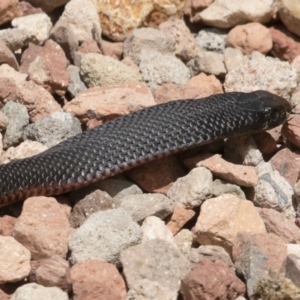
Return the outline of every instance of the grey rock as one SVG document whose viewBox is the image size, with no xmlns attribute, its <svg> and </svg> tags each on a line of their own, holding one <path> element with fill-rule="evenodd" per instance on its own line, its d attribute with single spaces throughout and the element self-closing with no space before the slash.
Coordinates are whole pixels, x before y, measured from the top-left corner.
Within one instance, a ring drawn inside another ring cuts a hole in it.
<svg viewBox="0 0 300 300">
<path fill-rule="evenodd" d="M 29 124 L 29 115 L 27 111 L 26 106 L 12 101 L 8 101 L 2 109 L 2 111 L 7 118 L 8 122 L 3 140 L 3 148 L 6 149 L 12 146 L 16 146 L 22 139 L 23 131 L 25 127 Z"/>
<path fill-rule="evenodd" d="M 224 51 L 224 62 L 227 72 L 229 72 L 233 70 L 238 68 L 249 61 L 248 57 L 243 55 L 243 54 L 240 50 L 235 48 L 227 47 Z"/>
<path fill-rule="evenodd" d="M 61 111 L 57 111 L 39 120 L 32 124 L 28 125 L 24 131 L 23 138 L 30 140 L 37 141 L 49 147 L 51 147 L 66 139 L 75 135 L 82 132 L 80 121 L 70 113 L 68 113 Z"/>
<path fill-rule="evenodd" d="M 127 82 L 141 81 L 142 78 L 139 72 L 117 60 L 111 57 L 96 53 L 91 53 L 84 55 L 81 61 L 80 73 L 84 81 L 88 87 L 101 86 L 111 86 L 120 85 Z"/>
<path fill-rule="evenodd" d="M 187 255 L 189 252 L 191 248 L 193 240 L 193 234 L 190 230 L 186 229 L 181 229 L 174 237 L 174 239 L 177 246 L 181 252 L 182 254 Z"/>
<path fill-rule="evenodd" d="M 69 299 L 68 294 L 57 287 L 45 287 L 41 285 L 34 283 L 30 283 L 23 285 L 18 288 L 17 289 L 10 299 L 13 300 L 41 300 L 39 299 L 48 300 L 67 300 Z"/>
<path fill-rule="evenodd" d="M 81 262 L 93 259 L 97 259 L 114 264 L 118 267 L 120 263 L 119 259 L 120 251 L 136 244 L 141 240 L 141 230 L 138 224 L 132 220 L 126 211 L 122 208 L 95 212 L 85 221 L 83 225 L 76 230 L 70 237 L 69 242 L 69 248 L 71 252 L 70 260 L 73 263 Z"/>
<path fill-rule="evenodd" d="M 289 254 L 287 257 L 285 268 L 285 276 L 291 280 L 299 289 L 300 287 L 300 251 L 297 255 L 293 254 Z"/>
<path fill-rule="evenodd" d="M 168 35 L 157 29 L 151 28 L 139 28 L 134 30 L 130 36 L 128 36 L 124 42 L 124 57 L 130 57 L 138 66 L 140 62 L 140 55 L 142 52 L 142 50 L 156 51 L 162 54 L 173 54 L 175 50 L 175 39 Z"/>
<path fill-rule="evenodd" d="M 212 188 L 212 195 L 216 197 L 226 193 L 228 193 L 236 195 L 240 198 L 242 199 L 246 199 L 245 193 L 243 191 L 239 186 L 232 184 L 221 181 L 223 180 L 217 179 L 215 180 L 214 180 Z"/>
<path fill-rule="evenodd" d="M 163 54 L 159 52 L 155 51 L 151 52 L 147 50 L 142 50 L 140 57 L 140 68 L 143 79 L 153 91 L 156 87 L 165 83 L 173 83 L 179 85 L 183 85 L 187 83 L 190 78 L 190 73 L 188 68 L 177 58 L 173 55 L 167 54 Z"/>
<path fill-rule="evenodd" d="M 155 239 L 126 249 L 121 252 L 121 261 L 125 278 L 129 288 L 133 287 L 135 283 L 142 279 L 148 279 L 152 281 L 157 281 L 163 287 L 174 291 L 178 291 L 180 287 L 180 280 L 186 275 L 189 270 L 190 264 L 188 260 L 181 254 L 179 250 L 169 243 L 163 240 Z"/>
<path fill-rule="evenodd" d="M 67 69 L 68 72 L 70 77 L 68 88 L 67 90 L 71 97 L 74 98 L 82 91 L 87 89 L 86 85 L 85 85 L 80 76 L 79 69 L 79 68 L 73 65 L 69 65 Z"/>
<path fill-rule="evenodd" d="M 172 213 L 174 208 L 175 203 L 169 198 L 162 194 L 155 194 L 130 195 L 123 197 L 119 206 L 125 209 L 130 216 L 131 216 L 134 221 L 139 222 L 143 221 L 146 217 L 151 216 L 156 216 L 163 219 Z"/>
<path fill-rule="evenodd" d="M 202 50 L 207 51 L 211 51 L 223 54 L 225 47 L 227 34 L 227 30 L 216 28 L 206 28 L 201 30 L 200 30 L 195 38 L 195 40 L 197 44 Z"/>
</svg>

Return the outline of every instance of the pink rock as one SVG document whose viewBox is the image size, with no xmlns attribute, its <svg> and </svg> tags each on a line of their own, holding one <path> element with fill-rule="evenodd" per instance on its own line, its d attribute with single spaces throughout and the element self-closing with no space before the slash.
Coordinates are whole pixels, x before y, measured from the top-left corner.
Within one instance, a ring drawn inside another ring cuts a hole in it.
<svg viewBox="0 0 300 300">
<path fill-rule="evenodd" d="M 65 212 L 59 203 L 54 198 L 39 196 L 41 197 L 32 197 L 27 199 L 24 203 L 22 212 L 15 225 L 13 232 L 13 236 L 22 244 L 29 249 L 32 255 L 32 259 L 36 260 L 49 257 L 56 254 L 64 258 L 68 249 L 69 227 L 69 222 Z"/>
<path fill-rule="evenodd" d="M 76 97 L 65 105 L 63 109 L 67 112 L 71 112 L 75 116 L 79 118 L 84 123 L 93 118 L 100 120 L 107 120 L 147 107 L 151 106 L 155 104 L 151 91 L 144 82 L 131 82 L 116 86 L 110 86 L 90 88 L 82 92 Z"/>
<path fill-rule="evenodd" d="M 282 127 L 282 135 L 289 141 L 295 145 L 299 148 L 300 148 L 300 115 L 298 115 L 294 114 L 289 118 L 287 122 L 286 121 Z"/>
<path fill-rule="evenodd" d="M 265 131 L 257 134 L 253 135 L 253 137 L 257 146 L 257 147 L 262 154 L 266 154 L 268 155 L 272 154 L 278 150 L 277 147 L 276 139 L 274 137 L 270 132 Z"/>
<path fill-rule="evenodd" d="M 168 190 L 176 179 L 185 175 L 185 173 L 178 161 L 173 155 L 168 157 L 162 158 L 152 162 L 137 167 L 128 171 L 128 176 L 140 187 L 147 192 L 152 193 L 161 193 L 166 194 Z"/>
<path fill-rule="evenodd" d="M 216 176 L 228 182 L 239 185 L 249 187 L 253 187 L 257 185 L 258 181 L 258 176 L 255 167 L 251 166 L 238 165 L 230 163 L 225 160 L 218 154 L 207 157 L 206 153 L 205 155 L 201 155 L 188 159 L 185 163 L 189 168 L 198 167 L 202 166 L 208 168 Z"/>
<path fill-rule="evenodd" d="M 83 54 L 92 53 L 97 53 L 102 54 L 102 53 L 96 41 L 94 40 L 86 40 L 79 46 L 78 51 L 79 52 Z"/>
<path fill-rule="evenodd" d="M 21 16 L 22 15 L 22 11 L 19 6 L 19 1 L 17 0 L 2 0 L 0 6 L 0 25 L 4 24 L 12 20 L 17 17 Z"/>
<path fill-rule="evenodd" d="M 0 235 L 7 236 L 11 236 L 13 228 L 17 219 L 8 215 L 4 215 L 6 216 L 0 217 Z"/>
<path fill-rule="evenodd" d="M 222 262 L 213 262 L 207 259 L 203 259 L 194 265 L 193 269 L 188 273 L 182 281 L 180 291 L 184 299 L 185 300 L 196 300 L 201 299 L 212 300 L 216 299 L 221 300 L 235 299 L 239 296 L 244 294 L 246 289 L 244 283 L 236 276 L 235 272 L 224 263 Z"/>
<path fill-rule="evenodd" d="M 292 187 L 294 187 L 298 179 L 300 166 L 300 153 L 296 152 L 292 152 L 289 148 L 284 148 L 278 152 L 272 157 L 270 161 L 271 161 L 275 168 L 280 174 L 282 176 L 287 180 Z"/>
<path fill-rule="evenodd" d="M 173 235 L 176 235 L 191 218 L 195 215 L 195 211 L 191 209 L 186 209 L 177 205 L 176 205 L 173 212 L 171 217 L 169 221 L 167 222 L 166 227 L 171 231 Z"/>
<path fill-rule="evenodd" d="M 106 40 L 101 40 L 100 46 L 103 54 L 104 55 L 112 57 L 118 60 L 120 60 L 123 54 L 123 43 L 121 42 L 114 42 L 116 43 L 105 41 Z"/>
<path fill-rule="evenodd" d="M 73 299 L 76 300 L 98 299 L 115 300 L 125 300 L 126 296 L 126 288 L 125 283 L 122 277 L 119 273 L 117 269 L 114 265 L 98 260 L 90 260 L 84 262 L 75 264 L 71 269 L 71 275 L 73 292 L 74 294 Z"/>
<path fill-rule="evenodd" d="M 0 40 L 0 64 L 1 64 L 5 63 L 9 65 L 13 68 L 18 71 L 19 70 L 19 66 L 15 56 L 12 51 L 8 48 L 4 42 Z M 1 13 L 1 9 L 0 7 L 0 11 Z"/>
<path fill-rule="evenodd" d="M 295 57 L 300 54 L 300 38 L 289 31 L 283 26 L 275 26 L 270 28 L 270 32 L 272 37 L 273 43 L 273 47 L 271 52 L 274 56 L 279 58 L 282 60 L 286 60 L 290 62 L 292 62 Z"/>
<path fill-rule="evenodd" d="M 227 46 L 239 49 L 246 55 L 250 54 L 255 50 L 260 52 L 266 55 L 272 48 L 272 38 L 269 29 L 259 23 L 254 22 L 243 25 L 239 25 L 235 27 L 228 33 L 226 43 Z"/>
</svg>

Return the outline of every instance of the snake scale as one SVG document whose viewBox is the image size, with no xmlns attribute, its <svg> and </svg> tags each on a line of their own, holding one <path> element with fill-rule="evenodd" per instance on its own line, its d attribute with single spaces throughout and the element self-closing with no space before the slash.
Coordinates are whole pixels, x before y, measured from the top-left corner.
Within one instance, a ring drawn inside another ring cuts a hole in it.
<svg viewBox="0 0 300 300">
<path fill-rule="evenodd" d="M 152 160 L 218 139 L 253 133 L 275 127 L 284 122 L 287 118 L 291 110 L 291 106 L 285 99 L 265 91 L 257 91 L 249 93 L 236 92 L 214 95 L 201 99 L 178 100 L 146 108 L 118 118 L 74 136 L 37 155 L 6 164 L 0 165 L 0 206 L 8 205 L 35 195 L 55 195 L 79 188 L 111 176 Z"/>
</svg>

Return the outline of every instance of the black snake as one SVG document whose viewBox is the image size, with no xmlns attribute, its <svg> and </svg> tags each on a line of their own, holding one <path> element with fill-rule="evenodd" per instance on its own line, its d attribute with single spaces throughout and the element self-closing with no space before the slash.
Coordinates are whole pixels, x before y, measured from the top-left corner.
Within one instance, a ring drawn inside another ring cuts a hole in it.
<svg viewBox="0 0 300 300">
<path fill-rule="evenodd" d="M 284 99 L 265 91 L 258 91 L 249 93 L 234 92 L 216 95 L 201 99 L 178 100 L 150 107 L 115 119 L 64 141 L 40 154 L 0 166 L 0 206 L 8 205 L 35 195 L 56 195 L 85 186 L 91 183 L 111 176 L 152 160 L 218 139 L 257 132 L 275 127 L 285 121 L 291 110 L 290 104 Z"/>
</svg>

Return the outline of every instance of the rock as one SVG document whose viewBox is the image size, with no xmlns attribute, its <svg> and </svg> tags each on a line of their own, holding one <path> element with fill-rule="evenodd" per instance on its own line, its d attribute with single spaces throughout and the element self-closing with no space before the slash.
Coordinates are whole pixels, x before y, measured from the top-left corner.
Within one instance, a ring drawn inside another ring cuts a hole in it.
<svg viewBox="0 0 300 300">
<path fill-rule="evenodd" d="M 39 299 L 51 300 L 58 299 L 63 300 L 67 300 L 69 299 L 68 294 L 57 287 L 45 287 L 41 285 L 39 285 L 35 283 L 29 283 L 19 287 L 12 296 L 10 300 L 41 300 Z"/>
<path fill-rule="evenodd" d="M 126 300 L 136 300 L 140 299 L 141 300 L 143 299 L 154 300 L 158 299 L 163 300 L 176 300 L 177 298 L 177 292 L 171 290 L 161 285 L 159 282 L 150 280 L 145 278 L 146 279 L 141 279 L 139 280 L 135 283 L 133 285 L 129 290 L 127 294 Z"/>
<path fill-rule="evenodd" d="M 289 141 L 293 144 L 299 147 L 300 143 L 300 130 L 298 126 L 299 126 L 300 120 L 300 116 L 299 116 L 296 114 L 294 114 L 286 121 L 282 128 L 282 135 Z"/>
<path fill-rule="evenodd" d="M 223 55 L 220 53 L 209 51 L 205 51 L 199 50 L 197 55 L 191 60 L 187 63 L 187 67 L 189 67 L 191 75 L 195 75 L 199 73 L 202 72 L 209 74 L 212 74 L 217 76 L 224 77 L 226 73 L 226 69 L 225 68 Z"/>
<path fill-rule="evenodd" d="M 297 82 L 300 82 L 300 55 L 297 55 L 292 62 L 291 65 L 296 71 L 297 75 Z M 295 89 L 292 97 L 291 100 L 292 105 L 297 104 L 299 105 L 298 100 L 299 102 L 298 92 L 299 94 L 299 87 L 298 85 L 296 89 Z M 293 111 L 297 112 L 297 113 L 299 112 L 299 108 L 294 106 L 292 107 L 294 107 Z M 293 99 L 295 94 L 298 96 L 294 97 L 297 99 Z M 296 101 L 293 101 L 294 100 Z"/>
<path fill-rule="evenodd" d="M 170 55 L 174 54 L 176 47 L 176 41 L 173 35 L 171 35 L 157 29 L 151 28 L 138 28 L 133 31 L 132 34 L 128 36 L 124 42 L 124 57 L 130 57 L 136 65 L 139 65 L 141 60 L 140 56 L 143 50 L 146 50 L 158 52 L 162 54 L 166 54 Z"/>
<path fill-rule="evenodd" d="M 148 163 L 144 164 L 132 169 L 127 172 L 128 177 L 133 181 L 141 188 L 145 191 L 151 193 L 161 193 L 166 194 L 168 190 L 176 179 L 185 175 L 185 172 L 180 164 L 178 160 L 175 156 L 167 156 L 169 157 L 164 157 L 147 164 Z"/>
<path fill-rule="evenodd" d="M 285 276 L 291 280 L 299 289 L 300 287 L 300 272 L 299 253 L 295 254 L 288 254 L 286 261 L 285 270 Z"/>
<path fill-rule="evenodd" d="M 223 93 L 223 89 L 220 80 L 215 77 L 217 76 L 211 75 L 206 75 L 205 73 L 201 73 L 195 76 L 194 76 L 190 79 L 186 85 L 188 87 L 197 87 L 201 88 L 202 92 L 204 95 L 200 97 L 199 98 L 213 94 Z"/>
<path fill-rule="evenodd" d="M 226 46 L 232 47 L 241 50 L 243 54 L 248 55 L 254 51 L 258 51 L 266 55 L 272 48 L 273 43 L 272 42 L 272 37 L 269 29 L 257 22 L 252 22 L 254 23 L 249 23 L 245 25 L 240 25 L 233 28 L 228 34 L 226 40 Z"/>
<path fill-rule="evenodd" d="M 94 259 L 88 261 L 75 264 L 71 269 L 71 275 L 73 287 L 73 294 L 74 292 L 73 300 L 95 299 L 118 300 L 125 300 L 126 294 L 126 288 L 125 283 L 122 277 L 115 266 L 111 264 Z"/>
<path fill-rule="evenodd" d="M 58 287 L 67 292 L 71 291 L 71 281 L 70 270 L 68 262 L 59 256 L 55 255 L 42 260 L 40 266 L 36 269 L 35 274 L 37 283 L 45 287 Z"/>
<path fill-rule="evenodd" d="M 272 208 L 284 212 L 285 216 L 292 220 L 294 219 L 295 215 L 292 205 L 292 201 L 293 189 L 285 179 L 275 170 L 271 163 L 263 163 L 257 166 L 257 170 L 259 178 L 259 181 L 257 185 L 254 189 L 254 195 L 253 202 L 258 206 L 262 208 Z"/>
<path fill-rule="evenodd" d="M 176 204 L 182 206 L 187 209 L 199 206 L 203 203 L 203 201 L 211 196 L 212 192 L 212 175 L 210 171 L 202 167 L 191 170 L 189 174 L 183 177 L 178 179 L 168 191 L 167 196 Z"/>
<path fill-rule="evenodd" d="M 229 72 L 240 67 L 244 64 L 248 62 L 248 58 L 245 56 L 243 56 L 243 53 L 238 49 L 227 47 L 224 51 L 224 62 L 227 72 Z"/>
<path fill-rule="evenodd" d="M 23 1 L 19 3 L 19 6 L 22 12 L 22 16 L 29 15 L 37 13 L 41 13 L 44 11 L 41 8 L 37 7 L 35 7 L 28 2 L 27 1 Z"/>
<path fill-rule="evenodd" d="M 89 39 L 93 39 L 98 42 L 102 41 L 101 40 L 101 35 L 102 31 L 99 18 L 97 12 L 96 2 L 92 0 L 72 0 L 67 3 L 61 16 L 58 22 L 65 21 L 70 26 L 74 33 L 76 38 L 79 43 Z"/>
<path fill-rule="evenodd" d="M 103 55 L 112 57 L 113 58 L 120 61 L 123 55 L 123 46 L 124 46 L 122 42 L 110 42 L 102 39 L 100 43 L 100 47 L 103 54 Z"/>
<path fill-rule="evenodd" d="M 23 16 L 16 18 L 11 22 L 13 27 L 18 29 L 25 30 L 30 34 L 34 36 L 39 44 L 41 44 L 48 38 L 50 31 L 52 27 L 52 23 L 50 18 L 47 14 L 43 13 L 37 13 L 39 14 L 35 14 L 24 16 Z"/>
<path fill-rule="evenodd" d="M 272 233 L 278 236 L 287 243 L 293 244 L 299 244 L 300 242 L 300 231 L 299 227 L 295 225 L 295 223 L 286 218 L 283 214 L 280 213 L 273 209 L 264 208 L 258 211 L 263 220 L 266 227 L 268 233 Z"/>
<path fill-rule="evenodd" d="M 3 217 L 0 217 L 0 236 L 10 236 L 12 235 L 12 231 L 16 221 L 16 218 L 8 215 L 4 215 Z"/>
<path fill-rule="evenodd" d="M 184 14 L 189 17 L 190 22 L 193 23 L 197 23 L 200 21 L 199 12 L 208 7 L 214 0 L 196 0 L 198 1 L 190 0 L 186 0 L 183 9 Z"/>
<path fill-rule="evenodd" d="M 300 153 L 297 151 L 293 152 L 288 148 L 284 148 L 276 153 L 271 159 L 270 161 L 273 165 L 280 175 L 284 177 L 292 187 L 295 185 L 298 179 L 298 175 L 300 167 Z M 289 122 L 291 122 L 291 119 L 289 119 Z"/>
<path fill-rule="evenodd" d="M 288 61 L 291 63 L 296 56 L 300 54 L 300 38 L 293 34 L 289 31 L 283 26 L 274 26 L 269 29 L 271 34 L 273 42 L 273 47 L 271 53 L 274 56 L 279 58 L 279 59 Z"/>
<path fill-rule="evenodd" d="M 163 219 L 172 213 L 174 207 L 174 203 L 171 199 L 167 197 L 162 194 L 156 194 L 152 193 L 154 194 L 129 195 L 122 198 L 119 206 L 126 210 L 129 215 L 131 216 L 132 220 L 139 223 L 149 216 L 153 215 Z"/>
<path fill-rule="evenodd" d="M 213 155 L 201 154 L 197 156 L 186 160 L 185 163 L 189 168 L 198 167 L 204 167 L 210 170 L 212 174 L 222 179 L 234 184 L 247 187 L 255 187 L 258 182 L 258 178 L 255 167 L 249 166 L 238 165 L 228 162 L 221 158 L 221 155 L 217 154 Z"/>
<path fill-rule="evenodd" d="M 7 28 L 9 29 L 4 29 L 0 30 L 0 38 L 6 45 L 13 52 L 23 48 L 27 46 L 29 42 L 34 42 L 36 39 L 33 34 L 33 33 L 28 31 L 24 29 L 14 28 Z"/>
<path fill-rule="evenodd" d="M 177 205 L 175 205 L 174 209 L 169 221 L 167 222 L 166 227 L 171 231 L 173 235 L 176 235 L 183 227 L 188 221 L 194 217 L 195 213 L 196 212 L 191 209 L 186 209 Z"/>
<path fill-rule="evenodd" d="M 30 252 L 26 247 L 21 244 L 12 237 L 8 236 L 0 236 L 0 250 L 1 248 L 0 257 L 0 262 L 1 266 L 0 273 L 0 285 L 9 282 L 17 282 L 25 278 L 29 274 L 30 270 L 30 256 L 31 258 Z"/>
<path fill-rule="evenodd" d="M 28 125 L 29 121 L 29 116 L 28 114 L 25 106 L 21 104 L 11 101 L 10 100 L 2 109 L 2 111 L 7 118 L 8 119 L 8 123 L 5 134 L 3 140 L 3 148 L 6 149 L 12 146 L 16 145 L 21 141 L 24 128 Z"/>
<path fill-rule="evenodd" d="M 3 41 L 0 40 L 0 64 L 7 64 L 13 68 L 17 71 L 19 70 L 19 65 L 14 54 L 13 53 L 6 45 Z"/>
<path fill-rule="evenodd" d="M 224 87 L 226 92 L 238 91 L 243 92 L 249 92 L 255 90 L 266 90 L 274 93 L 284 98 L 289 99 L 293 90 L 297 84 L 297 76 L 295 70 L 291 68 L 288 62 L 284 62 L 273 59 L 275 58 L 261 56 L 254 52 L 253 52 L 251 60 L 242 66 L 227 73 L 225 78 Z M 273 75 L 277 73 L 277 77 Z"/>
<path fill-rule="evenodd" d="M 227 183 L 226 181 L 222 181 L 222 180 L 217 179 L 213 181 L 213 191 L 212 193 L 214 197 L 220 196 L 226 193 L 233 194 L 237 196 L 242 199 L 245 199 L 246 201 L 246 197 L 243 191 L 239 186 Z"/>
<path fill-rule="evenodd" d="M 81 61 L 80 73 L 84 81 L 88 87 L 105 86 L 114 86 L 123 84 L 128 82 L 141 81 L 141 75 L 137 72 L 131 68 L 116 60 L 110 57 L 95 53 L 89 53 L 84 56 Z"/>
<path fill-rule="evenodd" d="M 205 9 L 199 13 L 202 22 L 203 22 L 207 25 L 220 28 L 230 28 L 240 24 L 252 22 L 256 22 L 264 24 L 270 21 L 277 9 L 275 2 L 271 0 L 262 2 L 258 0 L 253 1 L 250 8 L 247 0 L 216 0 Z"/>
<path fill-rule="evenodd" d="M 258 134 L 253 135 L 253 137 L 257 146 L 257 147 L 262 154 L 267 155 L 274 155 L 274 153 L 276 153 L 278 149 L 276 138 L 271 132 L 272 128 L 269 132 L 266 131 L 257 133 Z M 278 131 L 278 129 L 280 130 L 282 128 L 277 128 Z M 273 128 L 275 131 L 276 129 Z"/>
<path fill-rule="evenodd" d="M 73 264 L 75 263 L 82 262 L 93 259 L 99 259 L 103 261 L 109 262 L 119 266 L 119 256 L 121 251 L 138 243 L 141 238 L 141 230 L 137 223 L 133 222 L 131 218 L 123 208 L 104 211 L 99 211 L 92 214 L 84 223 L 84 224 L 71 234 L 69 241 L 69 248 L 71 252 L 71 256 L 70 259 Z"/>
<path fill-rule="evenodd" d="M 113 208 L 113 201 L 111 197 L 105 192 L 96 189 L 84 197 L 77 197 L 74 199 L 73 194 L 77 196 L 77 195 L 81 193 L 77 191 L 71 194 L 70 197 L 73 201 L 72 202 L 77 204 L 74 205 L 70 219 L 70 225 L 74 228 L 80 227 L 91 214 L 98 211 L 104 211 Z M 77 201 L 75 200 L 77 198 Z"/>
<path fill-rule="evenodd" d="M 207 245 L 203 245 L 196 248 L 192 248 L 189 253 L 188 256 L 189 259 L 193 265 L 197 264 L 200 261 L 206 260 L 210 260 L 213 262 L 221 262 L 225 264 L 231 269 L 235 272 L 235 268 L 231 258 L 224 248 L 219 246 Z"/>
<path fill-rule="evenodd" d="M 193 241 L 193 235 L 191 231 L 187 229 L 183 229 L 177 233 L 174 238 L 176 244 L 182 254 L 187 255 L 189 252 L 191 248 Z"/>
<path fill-rule="evenodd" d="M 80 121 L 70 113 L 67 113 L 62 111 L 58 111 L 54 113 L 27 126 L 25 130 L 23 135 L 24 139 L 34 140 L 46 145 L 49 148 L 59 143 L 64 140 L 82 132 Z"/>
<path fill-rule="evenodd" d="M 131 0 L 124 2 L 119 3 L 115 2 L 105 2 L 97 0 L 96 3 L 103 34 L 110 39 L 117 42 L 124 41 L 135 28 L 140 27 L 150 13 L 153 9 L 153 2 L 150 0 Z"/>
<path fill-rule="evenodd" d="M 67 90 L 69 94 L 72 98 L 74 98 L 81 92 L 87 89 L 86 85 L 85 85 L 80 76 L 80 72 L 79 74 L 80 69 L 78 67 L 71 65 L 69 65 L 67 69 L 67 70 L 69 74 L 69 79 L 70 77 L 68 88 Z"/>
<path fill-rule="evenodd" d="M 192 270 L 186 275 L 182 281 L 180 291 L 183 296 L 184 300 L 211 299 L 236 299 L 239 295 L 243 295 L 246 289 L 245 284 L 236 276 L 234 271 L 225 264 L 221 262 L 213 262 L 209 260 L 205 259 L 195 264 Z"/>
<path fill-rule="evenodd" d="M 20 9 L 18 0 L 3 0 L 1 4 L 0 21 L 0 25 L 4 24 L 12 20 L 17 17 L 21 16 L 22 14 L 22 10 Z"/>
<path fill-rule="evenodd" d="M 186 25 L 184 21 L 176 18 L 170 18 L 165 22 L 161 23 L 159 27 L 160 31 L 171 37 L 175 40 L 175 55 L 183 61 L 188 61 L 194 57 L 198 53 L 198 48 L 195 40 L 189 29 Z M 174 50 L 171 52 L 170 50 L 170 55 Z M 160 51 L 158 49 L 154 49 Z"/>
<path fill-rule="evenodd" d="M 144 82 L 135 82 L 133 83 L 128 83 L 118 86 L 114 86 L 96 87 L 88 89 L 82 92 L 75 98 L 64 106 L 64 111 L 71 113 L 83 122 L 87 122 L 91 118 L 95 118 L 99 120 L 111 119 L 113 117 L 124 115 L 137 110 L 154 105 L 155 103 L 151 92 Z"/>
<path fill-rule="evenodd" d="M 141 52 L 140 59 L 140 68 L 143 79 L 152 90 L 165 83 L 173 83 L 179 85 L 183 85 L 187 83 L 190 78 L 190 74 L 188 69 L 179 59 L 172 55 L 168 54 L 163 54 L 156 51 L 151 51 L 145 50 Z"/>
<path fill-rule="evenodd" d="M 145 243 L 130 247 L 121 252 L 121 259 L 124 275 L 129 288 L 130 288 L 137 282 L 142 279 L 146 279 L 159 282 L 163 287 L 174 291 L 179 289 L 181 279 L 185 276 L 189 269 L 189 262 L 173 245 L 166 241 L 158 239 L 150 240 Z"/>
<path fill-rule="evenodd" d="M 38 7 L 40 7 L 43 11 L 48 12 L 50 12 L 54 10 L 54 9 L 63 5 L 68 2 L 66 1 L 68 0 L 47 0 L 43 1 L 39 0 L 30 0 L 27 2 L 30 2 L 33 6 Z"/>
<path fill-rule="evenodd" d="M 280 19 L 285 26 L 286 26 L 288 30 L 294 33 L 300 37 L 300 31 L 299 27 L 300 23 L 299 22 L 300 10 L 300 6 L 298 1 L 296 0 L 282 0 L 280 4 L 279 11 L 279 15 Z"/>
<path fill-rule="evenodd" d="M 165 225 L 164 221 L 155 216 L 148 216 L 144 221 L 141 227 L 142 233 L 142 243 L 145 243 L 150 240 L 158 239 L 166 241 L 173 245 L 176 249 L 178 247 L 177 246 L 174 240 L 173 234 L 171 232 Z"/>
<path fill-rule="evenodd" d="M 52 40 L 47 40 L 44 46 L 40 47 L 36 46 L 30 47 L 24 52 L 22 56 L 22 60 L 21 71 L 28 73 L 30 79 L 34 81 L 38 84 L 43 86 L 47 90 L 51 93 L 55 93 L 61 96 L 65 94 L 69 83 L 69 74 L 67 71 L 68 61 L 64 53 L 64 52 L 58 44 Z M 37 51 L 37 57 L 33 54 Z"/>
<path fill-rule="evenodd" d="M 247 281 L 247 292 L 249 297 L 253 296 L 255 288 L 259 281 L 268 275 L 269 272 L 283 272 L 287 253 L 287 249 L 283 240 L 272 233 L 257 234 L 243 232 L 238 234 L 233 251 L 233 255 L 238 274 L 240 274 Z"/>
<path fill-rule="evenodd" d="M 40 143 L 39 142 L 26 140 L 26 141 L 22 142 L 19 146 L 15 147 L 11 147 L 7 149 L 7 150 L 1 158 L 1 163 L 7 163 L 21 159 L 35 155 L 40 153 L 48 149 L 48 147 Z"/>
<path fill-rule="evenodd" d="M 201 212 L 195 225 L 192 231 L 194 235 L 194 240 L 203 245 L 218 245 L 224 247 L 228 253 L 231 253 L 237 236 L 240 232 L 259 233 L 265 233 L 266 231 L 265 226 L 262 220 L 251 201 L 243 200 L 231 194 L 224 194 L 224 195 L 206 200 L 201 207 Z"/>
<path fill-rule="evenodd" d="M 200 30 L 195 38 L 195 40 L 198 46 L 204 51 L 210 51 L 223 54 L 223 53 L 225 49 L 226 37 L 228 32 L 225 30 L 217 28 L 205 28 Z"/>
<path fill-rule="evenodd" d="M 13 231 L 13 237 L 31 251 L 32 259 L 36 260 L 49 257 L 56 254 L 62 257 L 66 255 L 68 248 L 69 228 L 69 224 L 67 216 L 62 207 L 54 198 L 39 196 L 41 197 L 32 197 L 27 199 L 24 203 L 22 212 L 15 225 Z"/>
</svg>

